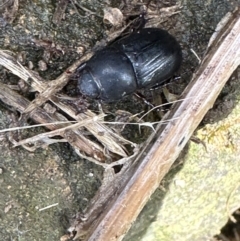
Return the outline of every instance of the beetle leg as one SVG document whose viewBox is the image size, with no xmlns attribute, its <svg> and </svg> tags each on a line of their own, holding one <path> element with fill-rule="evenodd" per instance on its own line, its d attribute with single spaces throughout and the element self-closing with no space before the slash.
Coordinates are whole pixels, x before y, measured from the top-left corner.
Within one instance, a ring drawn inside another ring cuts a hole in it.
<svg viewBox="0 0 240 241">
<path fill-rule="evenodd" d="M 104 111 L 103 110 L 101 101 L 98 101 L 98 106 L 99 112 L 100 114 L 104 114 Z"/>
<path fill-rule="evenodd" d="M 137 98 L 141 100 L 146 104 L 150 106 L 152 108 L 154 108 L 156 106 L 154 105 L 150 102 L 141 94 L 137 92 L 134 93 L 134 94 Z"/>
<path fill-rule="evenodd" d="M 173 102 L 177 100 L 179 96 L 174 94 L 170 93 L 166 87 L 164 87 L 162 88 L 163 92 L 163 93 L 165 97 L 169 103 Z"/>
<path fill-rule="evenodd" d="M 84 63 L 83 63 L 78 67 L 76 71 L 79 72 L 86 66 L 86 62 Z"/>
</svg>

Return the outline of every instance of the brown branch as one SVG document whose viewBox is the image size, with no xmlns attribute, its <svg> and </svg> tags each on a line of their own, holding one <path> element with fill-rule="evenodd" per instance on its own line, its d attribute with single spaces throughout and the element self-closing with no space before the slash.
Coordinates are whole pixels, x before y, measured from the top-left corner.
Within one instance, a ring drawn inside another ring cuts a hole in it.
<svg viewBox="0 0 240 241">
<path fill-rule="evenodd" d="M 122 240 L 124 236 L 152 194 L 157 188 L 161 181 L 172 165 L 207 112 L 213 105 L 217 97 L 230 76 L 240 63 L 240 11 L 236 10 L 232 15 L 230 19 L 214 41 L 190 84 L 185 90 L 182 96 L 183 101 L 174 105 L 171 111 L 164 119 L 173 119 L 166 125 L 160 124 L 157 129 L 157 133 L 152 135 L 145 147 L 134 162 L 134 164 L 125 171 L 119 179 L 117 175 L 118 186 L 115 182 L 113 187 L 109 182 L 108 189 L 115 188 L 110 200 L 105 200 L 105 205 L 101 203 L 96 220 L 89 222 L 81 218 L 75 222 L 69 230 L 76 232 L 75 239 L 81 236 L 87 225 L 88 230 L 86 240 L 91 241 Z M 104 196 L 104 192 L 97 194 L 100 198 Z M 98 205 L 97 200 L 94 205 Z"/>
</svg>

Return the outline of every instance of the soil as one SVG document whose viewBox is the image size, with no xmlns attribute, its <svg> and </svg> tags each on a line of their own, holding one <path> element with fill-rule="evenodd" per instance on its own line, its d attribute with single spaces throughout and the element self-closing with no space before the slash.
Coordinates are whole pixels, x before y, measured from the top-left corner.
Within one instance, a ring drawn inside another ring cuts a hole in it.
<svg viewBox="0 0 240 241">
<path fill-rule="evenodd" d="M 45 128 L 35 128 L 22 131 L 6 132 L 0 133 L 0 186 L 0 232 L 1 240 L 22 241 L 58 240 L 66 233 L 71 221 L 76 213 L 85 209 L 100 185 L 103 171 L 101 167 L 79 157 L 68 143 L 59 143 L 30 152 L 21 147 L 13 148 L 14 140 L 18 140 L 44 132 Z M 86 9 L 80 7 L 72 1 L 60 1 L 67 6 L 60 20 L 54 22 L 53 17 L 57 7 L 57 1 L 44 0 L 34 1 L 19 1 L 19 5 L 14 12 L 14 1 L 5 1 L 0 7 L 0 43 L 1 49 L 14 52 L 18 57 L 21 64 L 30 67 L 46 80 L 52 80 L 58 76 L 81 56 L 84 50 L 92 49 L 96 42 L 106 39 L 109 26 L 104 25 L 102 19 L 104 7 L 108 6 L 122 8 L 122 1 L 99 0 L 80 1 Z M 152 4 L 160 9 L 180 4 L 179 12 L 169 17 L 158 17 L 157 26 L 168 30 L 175 36 L 182 46 L 184 60 L 179 74 L 181 79 L 167 85 L 170 92 L 179 95 L 191 79 L 192 74 L 199 64 L 198 60 L 191 50 L 195 51 L 200 59 L 205 53 L 208 42 L 217 24 L 226 13 L 233 10 L 240 2 L 232 0 L 202 1 L 169 1 L 165 3 L 159 3 L 159 1 L 142 1 L 136 0 L 131 2 L 130 14 L 138 14 L 142 12 L 141 2 Z M 154 203 L 161 203 L 175 175 L 182 167 L 183 160 L 181 157 L 163 182 L 161 189 L 157 191 L 145 210 L 150 210 L 149 214 L 143 213 L 124 240 L 136 241 L 141 239 L 150 223 L 156 218 L 156 207 Z M 234 76 L 227 84 L 220 95 L 213 109 L 209 111 L 202 123 L 202 127 L 210 123 L 215 123 L 227 117 L 237 104 L 240 88 L 238 77 Z M 0 102 L 0 130 L 12 127 L 33 124 L 29 118 L 21 118 L 18 112 Z M 107 106 L 112 113 L 119 109 L 138 112 L 147 107 L 138 101 L 130 97 L 112 106 Z M 1 83 L 19 86 L 19 79 L 0 65 Z M 134 133 L 127 131 L 126 136 L 133 139 L 139 139 L 137 127 Z M 25 92 L 21 89 L 21 93 L 31 101 L 34 97 L 33 93 Z M 152 92 L 147 92 L 146 96 L 152 96 Z M 189 149 L 185 149 L 184 156 Z M 130 1 L 124 1 L 127 5 Z"/>
</svg>

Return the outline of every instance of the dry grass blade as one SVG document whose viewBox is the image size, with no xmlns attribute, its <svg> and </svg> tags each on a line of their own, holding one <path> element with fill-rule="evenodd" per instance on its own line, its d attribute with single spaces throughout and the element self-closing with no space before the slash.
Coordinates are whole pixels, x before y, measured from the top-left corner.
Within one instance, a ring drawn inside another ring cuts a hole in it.
<svg viewBox="0 0 240 241">
<path fill-rule="evenodd" d="M 86 119 L 80 122 L 74 123 L 76 124 L 69 125 L 65 127 L 45 133 L 39 134 L 33 137 L 25 139 L 14 144 L 14 147 L 21 145 L 25 145 L 29 143 L 33 143 L 38 141 L 43 140 L 46 138 L 48 138 L 60 135 L 62 137 L 67 130 L 72 130 L 72 131 L 76 130 L 81 127 L 83 127 L 88 123 L 90 122 L 93 123 L 99 120 L 97 120 L 97 119 L 101 120 L 104 116 L 104 114 L 101 114 L 96 117 Z"/>
<path fill-rule="evenodd" d="M 106 157 L 105 157 L 103 148 L 99 145 L 93 142 L 86 138 L 82 135 L 80 135 L 79 130 L 68 130 L 62 133 L 62 137 L 68 141 L 73 147 L 80 150 L 87 155 L 95 158 L 99 161 L 105 161 Z M 26 99 L 12 90 L 8 88 L 8 86 L 4 84 L 0 84 L 0 98 L 3 102 L 12 107 L 22 114 L 25 108 L 30 102 Z M 43 124 L 61 121 L 66 121 L 65 117 L 59 114 L 58 115 L 54 114 L 47 113 L 41 108 L 37 108 L 29 115 L 33 120 L 38 123 L 45 123 Z M 51 124 L 45 126 L 51 130 L 55 130 L 62 127 L 63 128 L 70 124 Z"/>
<path fill-rule="evenodd" d="M 21 107 L 21 113 L 26 113 L 26 108 L 28 113 L 28 111 L 32 111 L 43 103 L 47 100 L 49 100 L 67 114 L 73 118 L 77 121 L 82 121 L 86 119 L 97 117 L 94 113 L 89 110 L 83 113 L 76 115 L 74 109 L 62 103 L 60 99 L 54 95 L 66 84 L 68 79 L 70 75 L 80 64 L 88 59 L 92 55 L 91 53 L 87 54 L 78 61 L 71 66 L 61 75 L 56 79 L 48 83 L 42 79 L 32 71 L 27 69 L 17 62 L 15 58 L 10 55 L 7 51 L 0 50 L 0 64 L 11 71 L 22 79 L 28 83 L 32 80 L 30 84 L 33 89 L 41 93 L 34 101 L 23 109 Z M 108 153 L 114 153 L 120 156 L 125 157 L 127 156 L 124 145 L 127 144 L 135 145 L 119 135 L 113 132 L 113 130 L 105 125 L 98 122 L 90 123 L 90 122 L 85 125 L 85 127 L 91 134 L 95 136 L 101 145 L 103 145 L 106 150 L 103 152 Z M 88 142 L 86 137 L 84 141 Z M 78 134 L 82 135 L 81 131 Z M 100 147 L 97 143 L 96 145 Z"/>
<path fill-rule="evenodd" d="M 135 144 L 127 140 L 121 136 L 117 134 L 110 128 L 103 124 L 99 121 L 100 122 L 93 123 L 89 123 L 85 125 L 85 128 L 93 135 L 110 151 L 119 155 L 123 157 L 127 156 L 124 150 L 124 146 L 121 144 L 129 144 L 133 146 L 135 146 Z M 66 113 L 73 118 L 78 121 L 82 121 L 89 118 L 93 118 L 97 116 L 90 110 L 85 111 L 84 113 L 80 113 L 76 115 L 74 110 L 71 106 L 67 106 L 62 103 L 61 102 L 57 97 L 50 98 L 54 104 Z"/>
<path fill-rule="evenodd" d="M 7 51 L 1 50 L 0 51 L 0 65 L 1 65 L 10 70 L 14 74 L 18 76 L 26 82 L 26 83 L 31 85 L 34 90 L 42 94 L 40 94 L 23 112 L 27 113 L 31 111 L 35 108 L 42 105 L 44 103 L 48 100 L 65 86 L 69 78 L 79 65 L 89 59 L 92 55 L 92 53 L 89 53 L 85 55 L 71 66 L 61 75 L 58 78 L 47 83 L 47 82 L 40 78 L 40 76 L 36 76 L 36 73 L 24 67 L 18 62 L 16 60 L 14 57 L 7 53 Z M 29 83 L 30 81 L 31 79 L 31 83 Z"/>
</svg>

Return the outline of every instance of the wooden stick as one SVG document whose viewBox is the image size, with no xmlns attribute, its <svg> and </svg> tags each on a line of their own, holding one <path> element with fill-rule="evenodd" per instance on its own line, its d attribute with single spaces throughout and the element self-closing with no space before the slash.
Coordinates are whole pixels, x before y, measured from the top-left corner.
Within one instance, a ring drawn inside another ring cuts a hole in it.
<svg viewBox="0 0 240 241">
<path fill-rule="evenodd" d="M 124 173 L 119 184 L 120 191 L 116 191 L 108 205 L 101 215 L 92 225 L 85 240 L 92 241 L 116 241 L 122 240 L 124 236 L 150 197 L 159 185 L 162 179 L 168 171 L 191 136 L 207 112 L 213 105 L 217 97 L 230 76 L 240 63 L 240 11 L 236 10 L 232 15 L 231 18 L 219 34 L 212 44 L 200 67 L 195 76 L 183 94 L 183 101 L 174 105 L 171 111 L 166 118 L 174 120 L 165 125 L 159 125 L 157 129 L 157 134 L 152 135 L 148 145 L 142 151 L 132 167 Z M 81 235 L 82 223 L 71 228 L 77 232 L 75 238 Z"/>
</svg>

